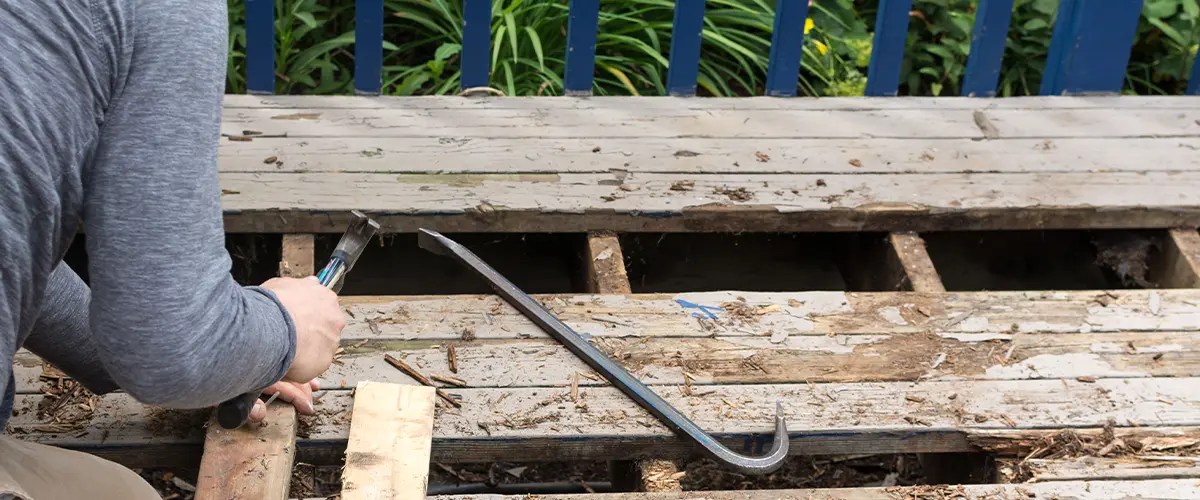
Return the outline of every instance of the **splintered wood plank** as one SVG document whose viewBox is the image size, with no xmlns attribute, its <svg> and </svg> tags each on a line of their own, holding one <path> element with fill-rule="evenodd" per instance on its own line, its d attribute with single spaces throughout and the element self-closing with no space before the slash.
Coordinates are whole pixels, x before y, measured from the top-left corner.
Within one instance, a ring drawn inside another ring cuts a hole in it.
<svg viewBox="0 0 1200 500">
<path fill-rule="evenodd" d="M 1022 483 L 1056 481 L 1095 480 L 1134 480 L 1157 479 L 1200 478 L 1200 456 L 1180 457 L 1170 456 L 1152 457 L 1108 458 L 1087 457 L 1064 459 L 1009 459 L 1000 461 L 1001 479 L 1007 482 L 1018 482 Z M 1004 475 L 1004 472 L 1021 475 L 1016 476 Z"/>
<path fill-rule="evenodd" d="M 621 174 L 478 174 L 464 182 L 458 174 L 451 174 L 221 173 L 226 229 L 232 232 L 341 232 L 355 209 L 368 212 L 391 232 L 412 231 L 427 225 L 455 231 L 500 231 L 573 232 L 597 230 L 632 231 L 843 231 L 1032 228 L 1179 227 L 1200 225 L 1200 173 L 1189 171 L 1036 174 L 883 174 L 845 175 Z"/>
<path fill-rule="evenodd" d="M 631 294 L 630 285 L 624 263 L 624 257 L 619 240 L 615 235 L 600 233 L 588 234 L 586 256 L 589 292 L 604 294 Z"/>
<path fill-rule="evenodd" d="M 409 500 L 424 499 L 426 495 L 432 434 L 434 423 L 434 389 L 429 387 L 371 382 L 362 382 L 357 385 L 345 465 L 342 475 L 342 498 L 346 500 Z"/>
<path fill-rule="evenodd" d="M 573 295 L 535 296 L 576 331 L 585 335 L 649 383 L 682 384 L 688 376 L 694 384 L 887 381 L 962 378 L 981 380 L 1038 378 L 1184 376 L 1199 374 L 1197 360 L 1200 323 L 1200 290 L 1129 291 L 908 293 L 852 293 L 830 292 L 774 293 L 720 292 L 617 296 Z M 457 377 L 474 387 L 524 387 L 566 384 L 577 374 L 592 371 L 499 298 L 492 296 L 446 297 L 343 297 L 348 323 L 341 342 L 344 350 L 324 378 L 347 388 L 362 380 L 403 381 L 403 376 L 381 359 L 387 352 L 427 374 L 450 375 L 448 345 L 455 344 Z M 14 368 L 17 393 L 41 393 L 42 361 L 27 351 L 18 351 Z M 585 376 L 577 380 L 581 387 L 603 383 Z"/>
<path fill-rule="evenodd" d="M 734 99 L 694 99 L 665 97 L 595 96 L 584 99 L 549 99 L 542 97 L 477 97 L 467 98 L 448 96 L 395 97 L 389 96 L 307 96 L 294 95 L 263 96 L 238 94 L 225 96 L 224 105 L 226 109 L 256 108 L 275 109 L 396 109 L 415 110 L 438 109 L 507 109 L 530 110 L 586 109 L 665 110 L 681 109 L 804 110 L 856 111 L 934 109 L 1149 109 L 1192 110 L 1200 107 L 1196 99 L 1185 96 L 1027 96 L 981 101 L 976 98 L 954 97 L 833 97 L 780 99 L 772 97 L 746 97 Z"/>
<path fill-rule="evenodd" d="M 591 138 L 473 138 L 448 142 L 442 138 L 395 138 L 339 137 L 335 138 L 257 138 L 252 141 L 221 141 L 218 155 L 221 173 L 296 173 L 319 172 L 416 174 L 437 172 L 457 175 L 460 183 L 471 183 L 473 174 L 489 174 L 606 173 L 617 169 L 635 175 L 646 173 L 825 174 L 1031 173 L 1181 171 L 1195 170 L 1200 162 L 1194 150 L 1200 149 L 1200 138 L 1140 138 L 1118 139 L 1069 138 L 980 141 L 969 139 L 795 139 Z"/>
<path fill-rule="evenodd" d="M 1161 265 L 1156 268 L 1151 268 L 1151 277 L 1164 288 L 1200 288 L 1200 234 L 1194 229 L 1173 229 L 1169 231 L 1162 250 Z"/>
<path fill-rule="evenodd" d="M 223 429 L 214 419 L 209 422 L 198 478 L 196 500 L 223 500 L 239 498 L 274 500 L 287 500 L 295 455 L 296 433 L 296 414 L 293 407 L 286 403 L 274 403 L 269 407 L 265 424 L 250 424 L 234 430 Z"/>
<path fill-rule="evenodd" d="M 314 236 L 310 234 L 284 234 L 282 240 L 282 257 L 279 268 L 279 276 L 301 278 L 314 275 Z"/>
<path fill-rule="evenodd" d="M 1167 500 L 1188 500 L 1200 497 L 1200 485 L 1193 479 L 1163 479 L 1140 481 L 1078 481 L 1009 485 L 934 485 L 861 488 L 714 491 L 679 493 L 623 493 L 556 495 L 540 495 L 536 498 L 547 500 L 799 500 L 822 499 L 857 500 L 938 499 L 987 500 L 1041 498 L 1057 498 L 1077 500 L 1110 500 L 1120 498 L 1151 498 Z M 529 496 L 477 495 L 435 497 L 441 500 L 523 500 Z"/>
<path fill-rule="evenodd" d="M 1194 390 L 1200 378 L 1180 378 L 1071 380 L 949 381 L 910 383 L 715 385 L 687 396 L 670 386 L 651 386 L 670 403 L 733 449 L 759 453 L 769 444 L 775 401 L 782 401 L 795 454 L 824 454 L 952 452 L 978 450 L 970 438 L 981 431 L 1039 432 L 1049 429 L 1099 429 L 1114 421 L 1117 428 L 1194 427 L 1200 425 L 1200 393 Z M 464 404 L 460 410 L 439 409 L 433 433 L 432 460 L 446 463 L 508 461 L 535 456 L 547 460 L 608 460 L 644 457 L 681 458 L 696 452 L 694 444 L 678 439 L 650 415 L 612 387 L 581 388 L 573 401 L 570 386 L 548 388 L 456 389 Z M 22 439 L 83 450 L 135 467 L 167 464 L 147 464 L 137 454 L 138 446 L 153 443 L 160 447 L 200 442 L 199 424 L 191 437 L 150 437 L 145 408 L 122 393 L 101 397 L 101 407 L 82 434 L 74 429 L 64 432 L 37 432 L 32 429 L 42 424 L 24 410 L 11 421 L 10 434 Z M 348 436 L 353 399 L 348 390 L 326 391 L 317 406 L 318 416 L 301 418 L 298 459 L 310 463 L 330 463 L 338 460 Z M 36 405 L 38 396 L 18 395 L 17 408 Z"/>
<path fill-rule="evenodd" d="M 889 238 L 890 244 L 900 268 L 902 269 L 910 289 L 917 292 L 945 292 L 945 288 L 928 253 L 923 240 L 916 233 L 890 233 Z"/>
</svg>

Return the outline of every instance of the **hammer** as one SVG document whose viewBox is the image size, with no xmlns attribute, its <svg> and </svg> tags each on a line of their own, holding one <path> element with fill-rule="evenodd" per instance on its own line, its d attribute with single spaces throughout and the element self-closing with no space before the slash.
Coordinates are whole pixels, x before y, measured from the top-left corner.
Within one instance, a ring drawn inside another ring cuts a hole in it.
<svg viewBox="0 0 1200 500">
<path fill-rule="evenodd" d="M 340 291 L 345 276 L 353 267 L 361 255 L 367 244 L 380 227 L 378 223 L 355 209 L 352 213 L 354 219 L 342 236 L 326 265 L 317 275 L 319 282 L 336 293 Z M 250 410 L 263 391 L 251 391 L 222 403 L 217 407 L 217 421 L 224 429 L 232 429 L 240 427 L 248 421 Z M 272 396 L 272 401 L 277 394 Z"/>
</svg>

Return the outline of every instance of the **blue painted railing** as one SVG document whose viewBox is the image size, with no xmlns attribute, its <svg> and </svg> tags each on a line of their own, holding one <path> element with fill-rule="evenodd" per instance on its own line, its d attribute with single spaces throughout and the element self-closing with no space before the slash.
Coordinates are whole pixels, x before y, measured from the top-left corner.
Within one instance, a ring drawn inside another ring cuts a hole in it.
<svg viewBox="0 0 1200 500">
<path fill-rule="evenodd" d="M 1040 93 L 1046 95 L 1120 92 L 1144 0 L 1060 0 Z M 963 96 L 995 97 L 1014 0 L 979 0 L 962 88 Z M 869 96 L 896 96 L 913 0 L 880 0 L 865 93 Z M 808 0 L 776 0 L 776 16 L 764 93 L 773 96 L 795 96 L 797 91 Z M 670 95 L 689 96 L 696 94 L 705 6 L 705 0 L 676 0 L 667 88 Z M 592 93 L 600 0 L 570 0 L 564 90 L 566 95 L 588 95 Z M 247 86 L 251 93 L 272 93 L 275 88 L 274 31 L 274 0 L 246 0 Z M 375 95 L 382 91 L 383 0 L 356 0 L 355 89 L 358 94 Z M 489 76 L 492 0 L 463 0 L 462 88 L 487 87 Z M 1200 61 L 1194 65 L 1186 94 L 1200 96 Z"/>
</svg>

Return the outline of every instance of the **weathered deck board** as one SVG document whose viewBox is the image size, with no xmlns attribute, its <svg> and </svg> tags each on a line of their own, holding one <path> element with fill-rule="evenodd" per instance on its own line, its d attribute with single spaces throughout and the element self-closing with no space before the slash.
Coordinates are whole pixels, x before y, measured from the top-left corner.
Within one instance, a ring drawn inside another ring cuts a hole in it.
<svg viewBox="0 0 1200 500">
<path fill-rule="evenodd" d="M 267 135 L 250 141 L 222 141 L 220 164 L 227 229 L 236 232 L 340 232 L 350 209 L 372 212 L 388 231 L 405 232 L 427 225 L 446 231 L 813 231 L 1143 227 L 1200 227 L 1199 189 L 1200 107 L 1187 98 L 1035 98 L 988 102 L 932 99 L 700 100 L 618 98 L 594 99 L 506 99 L 229 96 L 222 131 L 234 136 L 249 131 Z"/>
<path fill-rule="evenodd" d="M 1056 380 L 711 386 L 712 394 L 684 396 L 672 387 L 657 386 L 656 390 L 700 425 L 738 449 L 768 444 L 773 402 L 782 400 L 791 431 L 793 451 L 798 454 L 826 454 L 972 451 L 968 438 L 972 431 L 1103 427 L 1111 418 L 1120 426 L 1200 426 L 1200 394 L 1194 389 L 1200 378 L 1155 378 L 1151 379 L 1100 379 L 1094 382 Z M 447 462 L 511 460 L 515 457 L 584 460 L 628 459 L 640 456 L 677 457 L 694 451 L 691 445 L 670 436 L 669 431 L 612 387 L 580 388 L 578 400 L 571 400 L 571 387 L 554 388 L 462 389 L 463 409 L 439 412 L 434 429 L 433 460 Z M 198 421 L 163 431 L 161 420 L 148 416 L 145 409 L 122 393 L 104 396 L 86 434 L 73 430 L 58 433 L 34 431 L 41 426 L 29 410 L 41 396 L 19 395 L 16 407 L 22 412 L 11 421 L 12 429 L 26 439 L 84 449 L 133 466 L 139 463 L 136 448 L 199 443 L 202 438 L 203 411 Z M 349 390 L 327 391 L 318 406 L 318 421 L 310 422 L 298 442 L 300 459 L 309 463 L 336 460 L 347 439 L 352 398 Z"/>
<path fill-rule="evenodd" d="M 1001 471 L 1015 470 L 1015 464 L 1019 462 L 1032 477 L 1026 481 L 1035 482 L 1089 480 L 1134 480 L 1190 478 L 1194 481 L 1200 477 L 1200 457 L 1185 457 L 1181 460 L 1175 460 L 1159 458 L 1142 459 L 1136 458 L 1105 458 L 1084 457 L 1068 459 L 1031 459 L 1023 462 L 1017 459 L 1006 461 L 1000 466 Z"/>
<path fill-rule="evenodd" d="M 888 500 L 938 498 L 972 500 L 998 500 L 1040 498 L 1083 500 L 1110 500 L 1134 498 L 1151 498 L 1159 500 L 1191 500 L 1200 497 L 1200 485 L 1191 479 L 1163 479 L 1142 481 L 1081 481 L 1040 483 L 1021 485 L 975 485 L 816 489 L 790 490 L 706 491 L 675 493 L 622 493 L 575 495 L 541 495 L 536 498 L 547 500 L 808 500 L 815 499 L 862 500 Z M 438 500 L 523 500 L 529 496 L 481 495 L 429 497 Z"/>
<path fill-rule="evenodd" d="M 905 380 L 954 377 L 977 379 L 1172 376 L 1200 375 L 1200 336 L 1190 332 L 1200 331 L 1200 290 L 1133 291 L 906 293 L 858 293 L 824 292 L 780 293 L 716 292 L 667 295 L 581 295 L 537 296 L 576 331 L 597 338 L 597 345 L 628 358 L 621 360 L 651 383 L 680 384 L 686 370 L 696 383 L 837 382 Z M 407 380 L 381 360 L 383 352 L 404 353 L 412 366 L 434 373 L 448 374 L 446 345 L 455 343 L 459 377 L 475 387 L 526 387 L 564 384 L 575 371 L 589 372 L 582 363 L 496 296 L 462 296 L 458 297 L 342 297 L 351 315 L 343 335 L 344 353 L 324 378 L 350 387 L 359 380 Z M 14 369 L 19 393 L 40 392 L 41 361 L 28 352 L 18 352 Z M 745 298 L 750 315 L 738 316 L 729 305 Z M 699 318 L 702 306 L 716 318 Z M 600 383 L 583 377 L 578 382 L 586 386 Z"/>
<path fill-rule="evenodd" d="M 1195 170 L 1200 160 L 1193 152 L 1200 147 L 1200 138 L 1070 139 L 1016 139 L 1000 141 L 979 141 L 968 139 L 702 139 L 680 138 L 578 139 L 542 139 L 472 138 L 458 142 L 436 138 L 260 138 L 249 142 L 221 141 L 220 170 L 225 173 L 302 173 L 306 172 L 487 174 L 606 173 L 615 169 L 637 174 L 652 173 L 810 174 L 1031 173 L 1181 171 Z M 459 183 L 471 183 L 471 176 L 458 176 Z M 767 155 L 764 162 L 755 153 Z M 276 162 L 264 162 L 274 156 Z"/>
<path fill-rule="evenodd" d="M 279 174 L 222 173 L 221 177 L 227 231 L 270 231 L 341 232 L 352 209 L 370 212 L 389 232 L 413 231 L 426 225 L 446 230 L 564 232 L 596 230 L 649 231 L 839 231 L 1015 228 L 1183 227 L 1200 225 L 1200 173 L 1190 171 L 1035 174 L 885 174 L 843 175 L 623 174 L 479 174 L 465 180 L 455 175 L 417 174 L 412 175 L 331 173 Z"/>
</svg>

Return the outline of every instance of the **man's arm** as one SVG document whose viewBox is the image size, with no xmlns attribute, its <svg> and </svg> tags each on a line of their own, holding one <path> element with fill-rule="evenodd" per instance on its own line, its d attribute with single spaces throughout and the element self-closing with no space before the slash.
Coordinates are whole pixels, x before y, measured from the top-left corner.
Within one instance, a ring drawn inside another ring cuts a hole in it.
<svg viewBox="0 0 1200 500">
<path fill-rule="evenodd" d="M 261 287 L 239 287 L 230 276 L 231 261 L 225 248 L 217 173 L 217 152 L 227 49 L 226 5 L 224 0 L 164 0 L 129 3 L 131 18 L 123 23 L 128 32 L 114 34 L 129 52 L 114 76 L 114 96 L 104 118 L 92 167 L 85 172 L 85 226 L 92 290 L 90 324 L 104 367 L 121 387 L 142 402 L 169 407 L 200 407 L 213 405 L 240 393 L 263 388 L 282 378 L 291 364 L 296 348 L 295 326 L 275 294 Z"/>
<path fill-rule="evenodd" d="M 60 262 L 51 274 L 46 289 L 44 302 L 33 330 L 23 346 L 52 364 L 96 394 L 105 394 L 118 388 L 101 363 L 98 349 L 90 333 L 88 322 L 88 309 L 90 305 L 90 289 L 67 264 Z"/>
</svg>

